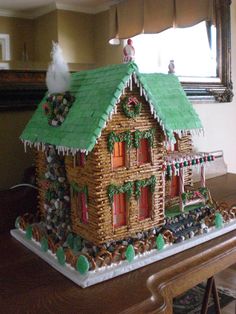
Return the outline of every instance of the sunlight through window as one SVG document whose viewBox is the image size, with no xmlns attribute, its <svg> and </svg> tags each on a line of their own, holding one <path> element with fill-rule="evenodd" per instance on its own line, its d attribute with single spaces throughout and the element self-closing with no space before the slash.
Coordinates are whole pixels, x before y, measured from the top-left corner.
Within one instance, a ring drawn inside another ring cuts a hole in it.
<svg viewBox="0 0 236 314">
<path fill-rule="evenodd" d="M 205 78 L 214 78 L 217 76 L 216 69 L 216 30 L 214 26 L 211 26 L 208 31 L 205 22 L 202 22 L 192 27 L 184 28 L 172 28 L 157 34 L 142 34 L 132 38 L 135 49 L 135 61 L 138 65 L 141 72 L 158 72 L 167 73 L 170 60 L 174 60 L 175 68 L 175 74 L 185 81 L 192 77 Z"/>
</svg>

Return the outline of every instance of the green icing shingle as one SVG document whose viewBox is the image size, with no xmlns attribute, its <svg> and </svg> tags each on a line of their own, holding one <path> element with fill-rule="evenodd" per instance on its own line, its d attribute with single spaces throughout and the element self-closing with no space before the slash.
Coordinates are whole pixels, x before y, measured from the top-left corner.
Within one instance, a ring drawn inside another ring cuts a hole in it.
<svg viewBox="0 0 236 314">
<path fill-rule="evenodd" d="M 147 94 L 150 101 L 151 101 L 158 116 L 163 123 L 165 129 L 168 136 L 172 137 L 173 131 L 185 131 L 189 130 L 202 129 L 202 125 L 200 120 L 192 105 L 189 101 L 178 79 L 175 75 L 154 73 L 150 74 L 143 74 L 139 73 L 138 77 Z"/>
<path fill-rule="evenodd" d="M 76 98 L 63 124 L 59 127 L 54 127 L 49 125 L 42 106 L 45 102 L 45 98 L 40 103 L 32 118 L 27 125 L 21 136 L 22 140 L 34 143 L 47 143 L 71 149 L 81 149 L 89 151 L 92 150 L 101 131 L 131 74 L 135 72 L 153 105 L 156 112 L 163 123 L 167 135 L 171 138 L 174 130 L 186 130 L 201 129 L 202 125 L 196 113 L 187 98 L 178 80 L 174 75 L 156 74 L 142 74 L 138 73 L 137 66 L 133 63 L 114 65 L 92 70 L 83 71 L 72 74 L 71 86 L 70 91 Z"/>
</svg>

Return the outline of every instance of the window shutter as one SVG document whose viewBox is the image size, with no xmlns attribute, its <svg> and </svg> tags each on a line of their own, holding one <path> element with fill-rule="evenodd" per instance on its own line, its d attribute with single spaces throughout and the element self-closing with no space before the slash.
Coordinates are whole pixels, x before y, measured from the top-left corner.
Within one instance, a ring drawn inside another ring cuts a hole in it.
<svg viewBox="0 0 236 314">
<path fill-rule="evenodd" d="M 125 166 L 125 142 L 115 142 L 114 144 L 113 161 L 113 167 L 116 168 L 120 167 Z"/>
<path fill-rule="evenodd" d="M 149 143 L 147 139 L 141 139 L 140 141 L 140 145 L 138 151 L 138 162 L 140 166 L 140 164 L 149 163 L 150 161 L 150 150 Z"/>
<path fill-rule="evenodd" d="M 139 201 L 139 219 L 142 220 L 147 218 L 150 217 L 151 205 L 151 201 L 150 196 L 151 198 L 149 191 L 149 187 L 142 187 L 141 189 L 141 193 Z"/>
<path fill-rule="evenodd" d="M 124 193 L 114 194 L 114 199 L 113 218 L 113 224 L 115 228 L 118 227 L 125 225 L 126 225 L 126 194 Z"/>
</svg>

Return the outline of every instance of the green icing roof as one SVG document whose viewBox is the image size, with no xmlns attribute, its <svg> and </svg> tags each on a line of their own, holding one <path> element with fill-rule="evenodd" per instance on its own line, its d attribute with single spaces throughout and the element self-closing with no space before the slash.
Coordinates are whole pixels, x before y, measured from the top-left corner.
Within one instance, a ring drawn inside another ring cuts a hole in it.
<svg viewBox="0 0 236 314">
<path fill-rule="evenodd" d="M 158 116 L 164 126 L 164 128 L 168 137 L 173 138 L 173 131 L 190 131 L 203 128 L 200 120 L 197 114 L 192 105 L 189 101 L 178 79 L 175 75 L 155 73 L 147 74 L 141 74 L 141 73 L 137 75 L 140 82 L 147 95 L 148 100 L 153 106 L 157 116 Z"/>
<path fill-rule="evenodd" d="M 136 73 L 138 79 L 141 83 L 158 116 L 163 123 L 167 135 L 171 138 L 174 130 L 186 130 L 201 129 L 202 125 L 192 106 L 189 102 L 178 80 L 174 75 L 156 74 L 139 74 L 137 67 L 134 63 L 129 63 L 109 66 L 97 69 L 78 72 L 72 75 L 71 92 L 76 98 L 65 120 L 61 126 L 55 127 L 49 125 L 42 106 L 45 102 L 45 97 L 39 105 L 33 116 L 27 125 L 21 136 L 21 140 L 31 143 L 55 144 L 58 148 L 62 147 L 72 150 L 82 150 L 91 151 L 95 144 L 113 109 L 132 73 Z"/>
</svg>

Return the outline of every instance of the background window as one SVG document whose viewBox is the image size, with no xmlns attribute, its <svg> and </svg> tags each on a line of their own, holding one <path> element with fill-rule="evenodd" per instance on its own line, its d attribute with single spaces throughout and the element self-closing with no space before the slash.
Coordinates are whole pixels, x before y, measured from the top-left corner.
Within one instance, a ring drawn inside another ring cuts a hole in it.
<svg viewBox="0 0 236 314">
<path fill-rule="evenodd" d="M 139 201 L 139 220 L 142 220 L 147 218 L 150 217 L 151 210 L 152 204 L 152 199 L 149 187 L 142 187 Z"/>
<path fill-rule="evenodd" d="M 139 165 L 143 164 L 148 163 L 151 161 L 150 150 L 148 139 L 143 138 L 143 139 L 140 140 L 140 144 L 138 150 L 138 163 Z"/>
<path fill-rule="evenodd" d="M 167 73 L 170 60 L 174 60 L 175 68 L 175 74 L 179 76 L 181 80 L 185 81 L 194 77 L 194 81 L 202 81 L 206 78 L 217 81 L 216 44 L 216 30 L 215 26 L 208 26 L 207 22 L 202 22 L 191 27 L 183 28 L 172 28 L 157 34 L 142 34 L 132 38 L 136 53 L 135 54 L 135 61 L 138 65 L 141 72 L 158 72 Z"/>
<path fill-rule="evenodd" d="M 114 194 L 114 199 L 113 218 L 113 225 L 115 228 L 120 227 L 126 225 L 126 194 L 124 193 Z"/>
<path fill-rule="evenodd" d="M 114 143 L 113 160 L 113 168 L 117 168 L 125 166 L 125 142 L 116 142 Z"/>
</svg>

